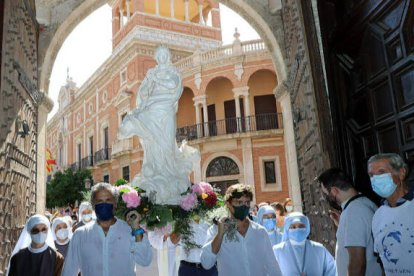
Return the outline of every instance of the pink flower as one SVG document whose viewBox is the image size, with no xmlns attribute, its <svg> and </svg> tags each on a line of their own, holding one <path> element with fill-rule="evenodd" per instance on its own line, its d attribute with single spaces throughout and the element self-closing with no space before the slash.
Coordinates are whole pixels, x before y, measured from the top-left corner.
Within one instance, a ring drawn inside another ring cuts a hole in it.
<svg viewBox="0 0 414 276">
<path fill-rule="evenodd" d="M 209 183 L 205 182 L 201 182 L 197 184 L 194 184 L 192 187 L 192 191 L 200 196 L 202 193 L 213 192 L 213 188 L 212 187 Z"/>
<path fill-rule="evenodd" d="M 138 193 L 135 189 L 131 189 L 129 192 L 125 192 L 122 194 L 122 198 L 123 200 L 126 204 L 127 208 L 134 208 L 140 205 L 140 201 L 141 199 Z"/>
<path fill-rule="evenodd" d="M 181 201 L 180 204 L 181 208 L 187 211 L 188 211 L 197 206 L 198 202 L 197 201 L 197 196 L 193 193 L 189 193 L 191 194 L 187 194 L 181 197 Z"/>
</svg>

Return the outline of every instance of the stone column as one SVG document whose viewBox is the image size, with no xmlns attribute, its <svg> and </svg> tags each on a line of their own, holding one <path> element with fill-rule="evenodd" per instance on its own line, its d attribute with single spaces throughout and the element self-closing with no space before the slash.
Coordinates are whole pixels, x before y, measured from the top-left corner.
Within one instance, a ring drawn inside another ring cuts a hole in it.
<svg viewBox="0 0 414 276">
<path fill-rule="evenodd" d="M 205 137 L 209 136 L 208 118 L 207 105 L 207 97 L 206 95 L 203 95 L 192 98 L 196 106 L 202 105 L 203 107 L 203 122 L 200 122 L 200 116 L 199 119 L 200 125 L 197 125 L 201 127 L 197 127 L 198 137 L 202 137 L 203 136 L 202 129 L 202 125 L 204 126 L 204 135 Z M 196 116 L 199 116 L 199 108 Z M 196 118 L 197 121 L 197 117 Z"/>
<path fill-rule="evenodd" d="M 189 20 L 189 0 L 185 0 L 184 4 L 185 6 L 185 21 L 188 22 Z"/>
<path fill-rule="evenodd" d="M 204 23 L 203 12 L 203 0 L 200 0 L 198 1 L 199 5 L 199 23 L 200 25 L 204 25 L 205 21 Z"/>
<path fill-rule="evenodd" d="M 205 98 L 202 104 L 203 106 L 203 117 L 204 129 L 204 133 L 205 137 L 208 137 L 209 135 L 209 125 L 208 114 L 207 103 L 206 98 Z"/>
<path fill-rule="evenodd" d="M 200 110 L 200 105 L 198 102 L 194 104 L 195 108 L 196 116 L 196 122 L 197 136 L 198 138 L 202 137 L 202 131 L 201 133 L 202 128 L 201 127 Z"/>
<path fill-rule="evenodd" d="M 281 107 L 283 118 L 284 135 L 285 153 L 288 178 L 289 195 L 293 202 L 294 210 L 302 212 L 302 206 L 301 189 L 299 179 L 299 174 L 298 167 L 296 146 L 295 141 L 294 128 L 292 114 L 291 99 L 286 87 L 283 81 L 277 85 L 274 91 L 275 96 L 279 102 Z"/>
<path fill-rule="evenodd" d="M 174 10 L 174 0 L 170 0 L 170 14 L 171 18 L 174 18 L 175 17 Z"/>
<path fill-rule="evenodd" d="M 239 99 L 240 101 L 239 95 L 234 95 L 235 100 L 236 116 L 237 132 L 241 132 L 242 129 L 241 124 L 241 117 L 240 104 Z"/>
<path fill-rule="evenodd" d="M 131 14 L 130 11 L 130 0 L 126 0 L 126 5 L 127 17 L 129 21 L 129 19 Z"/>
<path fill-rule="evenodd" d="M 159 15 L 159 0 L 156 0 L 155 5 L 156 3 L 155 7 L 156 5 L 156 15 Z"/>
<path fill-rule="evenodd" d="M 46 201 L 46 155 L 46 129 L 47 117 L 48 113 L 52 110 L 53 106 L 53 101 L 46 95 L 44 95 L 44 99 L 38 108 L 38 127 L 37 131 L 38 135 L 37 144 L 37 181 L 37 192 L 36 213 L 44 213 L 45 209 Z"/>
<path fill-rule="evenodd" d="M 219 8 L 213 8 L 211 11 L 212 23 L 212 27 L 217 28 L 221 28 L 220 15 L 220 13 Z"/>
<path fill-rule="evenodd" d="M 120 20 L 120 27 L 121 29 L 124 25 L 123 18 L 123 10 L 124 12 L 123 8 L 120 8 L 119 16 Z"/>
<path fill-rule="evenodd" d="M 251 127 L 250 126 L 251 119 L 250 121 L 250 109 L 249 92 L 249 88 L 250 87 L 247 86 L 243 87 L 238 87 L 233 89 L 234 97 L 236 101 L 236 107 L 237 127 L 238 131 L 241 131 L 242 129 L 241 111 L 240 110 L 239 98 L 242 97 L 244 100 L 244 112 L 245 122 L 246 128 L 245 126 L 246 131 L 250 131 Z"/>
</svg>

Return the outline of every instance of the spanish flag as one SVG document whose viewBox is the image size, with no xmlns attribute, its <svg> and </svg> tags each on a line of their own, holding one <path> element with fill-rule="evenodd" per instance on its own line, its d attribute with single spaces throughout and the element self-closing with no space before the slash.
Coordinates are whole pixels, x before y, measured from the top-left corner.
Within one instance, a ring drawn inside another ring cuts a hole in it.
<svg viewBox="0 0 414 276">
<path fill-rule="evenodd" d="M 46 151 L 46 168 L 49 175 L 53 170 L 53 167 L 51 166 L 56 165 L 56 161 L 57 160 L 53 159 L 51 151 L 48 148 Z"/>
</svg>

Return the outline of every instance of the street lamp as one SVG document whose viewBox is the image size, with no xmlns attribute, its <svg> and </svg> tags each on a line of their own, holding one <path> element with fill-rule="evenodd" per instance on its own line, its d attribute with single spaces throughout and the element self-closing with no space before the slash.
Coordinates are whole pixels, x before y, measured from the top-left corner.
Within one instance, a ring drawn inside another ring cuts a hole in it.
<svg viewBox="0 0 414 276">
<path fill-rule="evenodd" d="M 91 180 L 88 178 L 87 177 L 84 181 L 85 189 L 88 190 L 91 188 Z"/>
</svg>

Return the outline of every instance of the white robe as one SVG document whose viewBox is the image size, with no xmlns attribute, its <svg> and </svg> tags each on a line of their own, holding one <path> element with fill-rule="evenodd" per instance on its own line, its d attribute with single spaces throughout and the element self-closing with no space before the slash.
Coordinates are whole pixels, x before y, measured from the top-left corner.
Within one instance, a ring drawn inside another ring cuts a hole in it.
<svg viewBox="0 0 414 276">
<path fill-rule="evenodd" d="M 95 222 L 84 226 L 76 230 L 70 243 L 67 255 L 65 259 L 62 276 L 77 276 L 79 270 L 83 276 L 109 276 L 114 275 L 135 276 L 135 263 L 143 266 L 147 266 L 151 263 L 152 255 L 152 251 L 146 234 L 141 242 L 136 242 L 134 237 L 131 234 L 131 227 L 124 221 L 117 219 L 116 223 L 110 227 L 106 237 L 102 228 Z"/>
<path fill-rule="evenodd" d="M 152 231 L 148 233 L 148 238 L 150 243 L 157 251 L 157 260 L 159 276 L 174 276 L 178 274 L 178 262 L 179 250 L 177 246 L 172 243 L 169 237 L 164 241 L 164 238 L 162 234 L 158 234 Z"/>
<path fill-rule="evenodd" d="M 209 230 L 209 242 L 203 246 L 201 257 L 201 263 L 205 269 L 210 269 L 217 262 L 218 271 L 220 275 L 226 276 L 230 275 L 245 276 L 251 276 L 282 275 L 281 271 L 272 251 L 271 243 L 265 228 L 258 224 L 251 221 L 249 227 L 244 237 L 240 233 L 235 231 L 239 241 L 226 241 L 226 234 L 225 234 L 218 254 L 213 254 L 211 244 L 217 232 L 217 227 L 213 226 Z"/>
<path fill-rule="evenodd" d="M 283 242 L 278 244 L 273 247 L 273 251 L 282 271 L 283 275 L 296 276 L 301 275 L 302 266 L 304 275 L 332 276 L 336 276 L 336 268 L 335 261 L 333 257 L 322 244 L 312 241 L 306 240 L 306 249 L 304 245 L 293 245 L 289 242 Z M 304 252 L 306 251 L 306 254 L 303 259 Z M 304 259 L 304 265 L 302 264 Z"/>
</svg>

